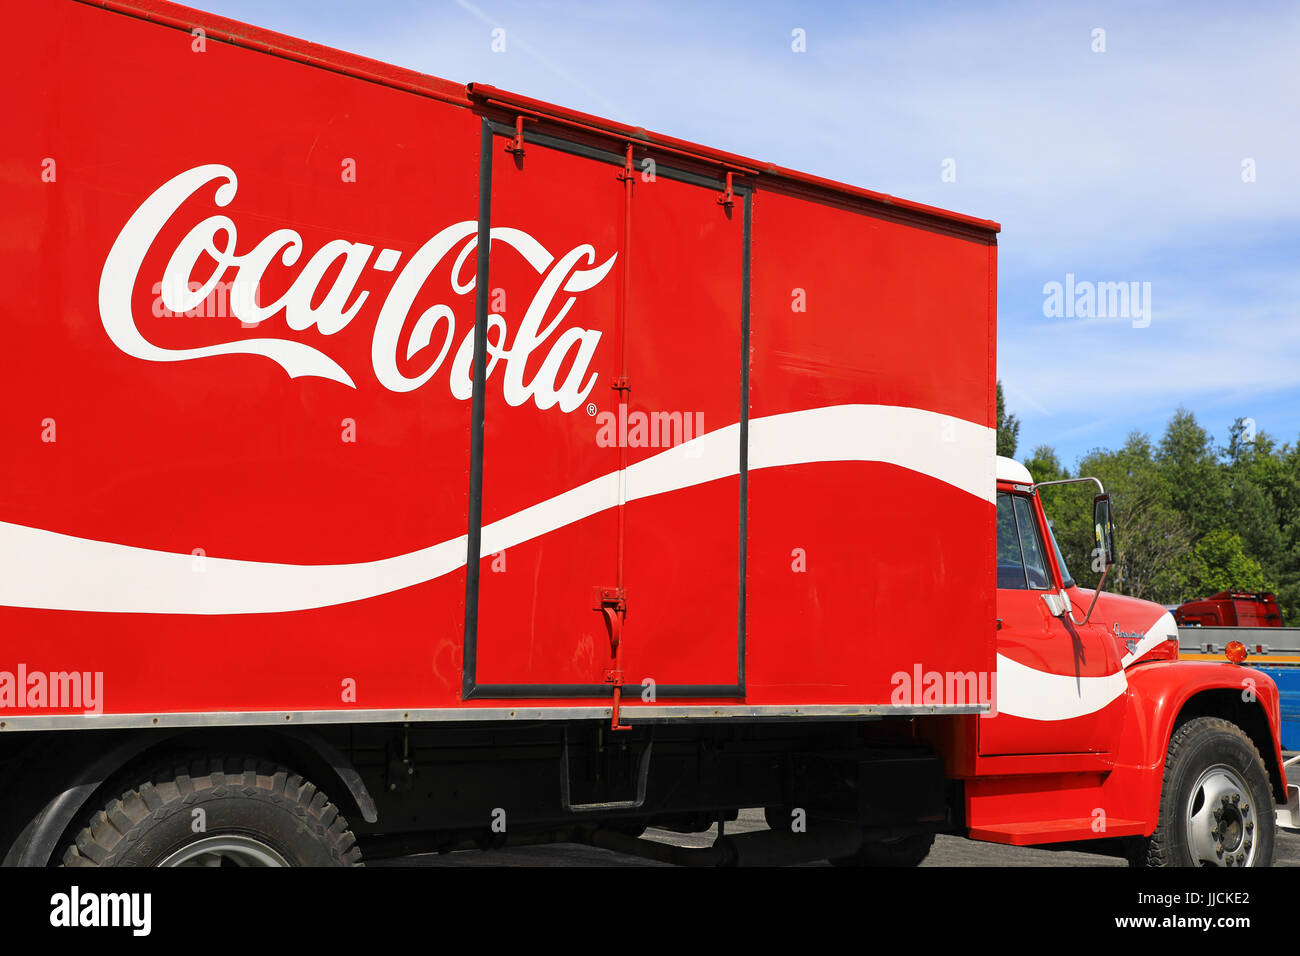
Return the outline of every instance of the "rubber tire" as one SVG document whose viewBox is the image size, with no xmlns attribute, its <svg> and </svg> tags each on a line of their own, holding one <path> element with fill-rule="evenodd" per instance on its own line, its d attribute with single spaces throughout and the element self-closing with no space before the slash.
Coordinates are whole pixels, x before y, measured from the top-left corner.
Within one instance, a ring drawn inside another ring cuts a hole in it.
<svg viewBox="0 0 1300 956">
<path fill-rule="evenodd" d="M 223 833 L 237 833 L 254 837 L 276 850 L 292 866 L 360 866 L 361 852 L 344 817 L 317 787 L 283 766 L 244 756 L 208 756 L 162 766 L 92 815 L 61 855 L 64 867 L 155 866 L 188 843 Z M 204 809 L 206 829 L 201 833 L 192 832 L 193 810 Z"/>
<path fill-rule="evenodd" d="M 1257 809 L 1255 867 L 1271 867 L 1276 833 L 1274 801 L 1270 781 L 1262 758 L 1252 740 L 1235 724 L 1217 717 L 1199 717 L 1182 724 L 1172 735 L 1165 764 L 1157 828 L 1151 837 L 1137 840 L 1128 862 L 1135 867 L 1196 866 L 1186 842 L 1186 817 L 1188 793 L 1203 770 L 1216 764 L 1224 764 L 1238 771 L 1250 791 L 1250 798 Z"/>
<path fill-rule="evenodd" d="M 901 837 L 895 840 L 865 842 L 854 856 L 830 860 L 831 865 L 837 866 L 884 867 L 910 868 L 919 866 L 929 854 L 935 841 L 935 833 L 929 832 Z"/>
</svg>

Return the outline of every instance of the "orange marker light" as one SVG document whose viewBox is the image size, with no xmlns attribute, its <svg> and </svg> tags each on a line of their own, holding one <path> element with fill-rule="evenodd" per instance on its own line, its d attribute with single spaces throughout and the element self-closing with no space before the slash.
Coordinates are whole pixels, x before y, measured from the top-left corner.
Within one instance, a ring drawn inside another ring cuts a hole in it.
<svg viewBox="0 0 1300 956">
<path fill-rule="evenodd" d="M 1247 652 L 1245 645 L 1241 642 L 1235 640 L 1228 643 L 1225 648 L 1225 654 L 1228 660 L 1235 664 L 1241 664 L 1246 660 Z"/>
</svg>

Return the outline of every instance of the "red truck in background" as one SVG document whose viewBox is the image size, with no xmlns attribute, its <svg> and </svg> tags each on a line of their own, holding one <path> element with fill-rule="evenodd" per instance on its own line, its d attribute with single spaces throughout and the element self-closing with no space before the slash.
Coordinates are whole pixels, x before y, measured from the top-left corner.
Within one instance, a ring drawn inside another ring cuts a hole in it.
<svg viewBox="0 0 1300 956">
<path fill-rule="evenodd" d="M 1282 616 L 1275 594 L 1268 592 L 1221 591 L 1206 598 L 1185 602 L 1173 611 L 1176 623 L 1181 627 L 1197 626 L 1216 627 L 1282 627 Z"/>
<path fill-rule="evenodd" d="M 1015 845 L 1074 844 L 1148 865 L 1265 865 L 1300 805 L 1281 764 L 1277 689 L 1265 674 L 1227 662 L 1178 662 L 1174 619 L 1159 606 L 1076 586 L 1025 468 L 995 455 L 996 223 L 892 198 L 482 86 L 461 86 L 156 0 L 64 0 L 18 7 L 0 44 L 7 86 L 33 91 L 13 100 L 0 162 L 6 372 L 0 379 L 0 767 L 0 851 L 9 865 L 339 865 L 424 850 L 568 839 L 684 863 L 839 862 L 910 865 L 924 859 L 938 831 Z M 648 825 L 700 832 L 748 807 L 765 807 L 772 828 L 689 850 L 638 839 Z M 1097 554 L 1114 561 L 1110 499 L 1096 487 Z"/>
</svg>

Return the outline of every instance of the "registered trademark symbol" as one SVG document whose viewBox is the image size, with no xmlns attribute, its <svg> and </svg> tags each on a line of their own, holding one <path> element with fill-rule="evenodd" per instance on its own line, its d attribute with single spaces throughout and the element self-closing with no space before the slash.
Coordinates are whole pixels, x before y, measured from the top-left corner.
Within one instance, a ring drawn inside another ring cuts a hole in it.
<svg viewBox="0 0 1300 956">
<path fill-rule="evenodd" d="M 597 413 L 598 409 L 595 403 L 588 403 L 586 407 L 586 411 L 588 415 L 594 417 Z"/>
</svg>

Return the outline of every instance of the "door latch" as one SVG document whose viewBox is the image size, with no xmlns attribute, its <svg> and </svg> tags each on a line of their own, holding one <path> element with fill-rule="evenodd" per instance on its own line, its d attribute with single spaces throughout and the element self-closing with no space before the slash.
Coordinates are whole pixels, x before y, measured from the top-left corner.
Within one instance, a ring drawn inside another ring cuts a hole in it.
<svg viewBox="0 0 1300 956">
<path fill-rule="evenodd" d="M 626 730 L 631 729 L 629 725 L 622 725 L 620 721 L 621 700 L 624 677 L 621 665 L 621 650 L 623 626 L 627 608 L 626 598 L 622 588 L 597 588 L 595 596 L 595 609 L 602 613 L 609 631 L 611 657 L 613 658 L 613 667 L 604 672 L 604 682 L 613 685 L 613 702 L 611 718 L 611 730 Z"/>
</svg>

